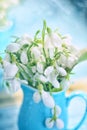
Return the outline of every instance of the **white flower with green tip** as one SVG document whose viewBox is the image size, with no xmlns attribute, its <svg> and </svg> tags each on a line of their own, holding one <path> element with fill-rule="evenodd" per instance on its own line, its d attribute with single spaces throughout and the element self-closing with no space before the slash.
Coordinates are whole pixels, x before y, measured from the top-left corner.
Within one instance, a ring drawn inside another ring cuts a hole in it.
<svg viewBox="0 0 87 130">
<path fill-rule="evenodd" d="M 54 108 L 52 109 L 52 115 L 54 115 L 54 113 L 56 114 L 56 116 L 59 116 L 61 113 L 62 112 L 61 107 L 57 105 L 55 106 L 55 112 L 54 112 Z M 56 112 L 56 113 L 55 113 Z"/>
<path fill-rule="evenodd" d="M 47 67 L 45 71 L 44 72 L 44 73 L 48 80 L 53 86 L 55 88 L 59 88 L 60 85 L 57 79 L 57 75 L 58 75 L 55 70 L 53 66 L 48 66 L 50 67 Z"/>
<path fill-rule="evenodd" d="M 18 44 L 16 43 L 12 43 L 7 46 L 6 51 L 14 53 L 14 52 L 18 52 L 20 50 L 21 46 Z"/>
<path fill-rule="evenodd" d="M 45 120 L 45 124 L 47 128 L 53 128 L 55 125 L 59 130 L 60 128 L 60 130 L 64 128 L 64 124 L 63 120 L 58 117 L 60 116 L 62 111 L 60 106 L 56 105 L 58 106 L 56 106 L 53 108 L 52 109 L 52 113 L 53 117 L 52 118 L 48 118 Z M 55 116 L 55 117 L 54 118 L 54 116 Z"/>
<path fill-rule="evenodd" d="M 50 94 L 49 92 L 42 91 L 41 98 L 42 96 L 42 100 L 44 104 L 44 105 L 50 108 L 53 108 L 55 105 L 54 99 L 53 98 Z"/>
<path fill-rule="evenodd" d="M 39 92 L 38 91 L 33 94 L 33 99 L 35 103 L 39 103 L 41 100 L 41 96 Z"/>
<path fill-rule="evenodd" d="M 19 88 L 20 90 L 21 83 L 20 85 L 20 80 L 15 78 L 16 79 L 10 79 L 5 81 L 7 82 L 9 91 L 13 93 L 14 92 L 16 92 Z"/>
<path fill-rule="evenodd" d="M 37 65 L 37 70 L 39 73 L 43 73 L 44 69 L 44 68 L 43 64 L 42 64 L 38 62 Z"/>
<path fill-rule="evenodd" d="M 28 62 L 28 57 L 26 51 L 23 51 L 21 54 L 20 59 L 23 64 L 27 64 Z"/>
<path fill-rule="evenodd" d="M 30 45 L 32 41 L 32 39 L 28 34 L 24 34 L 19 40 L 18 43 L 22 46 L 26 44 Z"/>
<path fill-rule="evenodd" d="M 33 100 L 37 103 L 39 103 L 42 99 L 42 101 L 46 107 L 53 108 L 55 105 L 55 103 L 52 96 L 51 96 L 49 92 L 45 92 L 43 89 L 41 92 L 41 95 L 37 90 L 33 95 Z"/>
<path fill-rule="evenodd" d="M 45 122 L 46 127 L 48 128 L 52 128 L 54 125 L 54 120 L 50 119 L 52 118 L 47 118 Z M 52 121 L 51 122 L 51 120 L 52 120 Z"/>
<path fill-rule="evenodd" d="M 59 129 L 63 129 L 64 128 L 64 124 L 63 120 L 59 119 L 57 119 L 56 122 L 56 127 Z"/>
<path fill-rule="evenodd" d="M 5 79 L 14 78 L 18 71 L 18 68 L 16 64 L 12 64 L 11 63 L 7 64 L 4 68 L 4 77 Z"/>
<path fill-rule="evenodd" d="M 37 61 L 39 60 L 41 56 L 41 52 L 39 48 L 37 47 L 33 47 L 32 49 L 31 47 L 31 53 L 33 58 L 34 56 L 34 60 L 38 60 Z"/>
</svg>

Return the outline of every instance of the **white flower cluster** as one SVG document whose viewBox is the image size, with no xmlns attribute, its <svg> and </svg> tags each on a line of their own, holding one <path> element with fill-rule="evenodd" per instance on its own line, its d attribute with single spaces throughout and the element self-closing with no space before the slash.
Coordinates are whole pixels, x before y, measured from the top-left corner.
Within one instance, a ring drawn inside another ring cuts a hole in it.
<svg viewBox="0 0 87 130">
<path fill-rule="evenodd" d="M 60 116 L 62 111 L 60 107 L 61 106 L 55 105 L 55 103 L 53 98 L 47 91 L 46 93 L 43 89 L 41 92 L 41 93 L 37 91 L 34 93 L 33 98 L 34 102 L 37 103 L 38 103 L 42 100 L 45 106 L 50 108 L 51 109 L 52 117 L 53 118 L 47 118 L 45 122 L 47 128 L 52 128 L 56 123 L 56 127 L 59 129 L 60 129 L 64 128 L 64 124 L 63 120 L 62 120 L 58 117 Z"/>
<path fill-rule="evenodd" d="M 6 56 L 3 62 L 3 66 L 5 74 L 5 79 L 11 79 L 15 78 L 15 76 L 19 75 L 18 79 L 19 78 L 22 80 L 26 80 L 28 83 L 30 85 L 37 88 L 38 84 L 41 83 L 45 89 L 45 90 L 49 91 L 49 86 L 50 88 L 51 89 L 56 88 L 55 90 L 62 87 L 62 90 L 64 87 L 66 87 L 62 85 L 66 82 L 68 82 L 68 80 L 67 80 L 72 69 L 74 67 L 78 60 L 78 51 L 71 43 L 70 44 L 71 40 L 69 36 L 62 36 L 60 35 L 56 32 L 52 32 L 51 29 L 45 26 L 44 25 L 42 32 L 42 37 L 37 36 L 38 34 L 37 32 L 34 38 L 31 38 L 27 35 L 25 35 L 20 38 L 16 38 L 16 41 L 15 39 L 14 43 L 9 44 L 6 49 Z"/>
<path fill-rule="evenodd" d="M 4 70 L 4 80 L 6 81 L 6 85 L 14 89 L 12 90 L 16 90 L 20 87 L 21 83 L 27 83 L 31 86 L 37 89 L 38 91 L 34 93 L 33 98 L 36 103 L 39 103 L 41 99 L 42 100 L 45 106 L 49 107 L 51 109 L 55 108 L 56 105 L 54 100 L 51 94 L 49 93 L 61 91 L 63 89 L 67 89 L 69 85 L 69 76 L 74 66 L 77 64 L 78 60 L 78 50 L 71 44 L 71 40 L 70 36 L 63 36 L 58 33 L 59 32 L 54 31 L 54 32 L 48 27 L 47 26 L 45 21 L 44 23 L 41 35 L 40 36 L 40 31 L 38 30 L 33 38 L 27 35 L 25 35 L 21 37 L 16 37 L 14 42 L 8 45 L 5 51 L 6 55 L 4 59 L 2 60 L 0 59 L 1 64 Z M 56 126 L 61 129 L 64 125 L 64 124 L 59 118 L 53 119 L 51 120 L 53 121 L 49 121 L 49 117 L 46 121 L 46 126 L 48 127 L 52 127 L 56 121 Z M 58 110 L 59 112 L 59 107 Z"/>
<path fill-rule="evenodd" d="M 58 117 L 60 116 L 62 111 L 60 107 L 57 105 L 58 106 L 54 106 L 56 107 L 52 109 L 53 118 L 47 118 L 45 122 L 45 123 L 47 127 L 48 128 L 52 128 L 55 124 L 58 129 L 63 129 L 64 128 L 64 124 L 63 120 Z M 54 116 L 55 114 L 55 118 Z"/>
</svg>

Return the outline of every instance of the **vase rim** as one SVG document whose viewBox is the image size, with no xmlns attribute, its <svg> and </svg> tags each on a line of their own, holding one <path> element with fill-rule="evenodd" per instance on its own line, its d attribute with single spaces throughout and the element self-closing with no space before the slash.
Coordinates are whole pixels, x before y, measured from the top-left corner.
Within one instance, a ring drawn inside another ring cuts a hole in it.
<svg viewBox="0 0 87 130">
<path fill-rule="evenodd" d="M 29 85 L 25 84 L 22 84 L 22 86 L 29 88 L 33 91 L 35 92 L 39 90 L 35 88 L 34 88 Z M 52 92 L 53 95 L 57 95 L 55 94 L 66 92 L 67 89 L 63 89 L 63 90 L 56 92 Z M 48 90 L 47 92 L 49 92 Z"/>
</svg>

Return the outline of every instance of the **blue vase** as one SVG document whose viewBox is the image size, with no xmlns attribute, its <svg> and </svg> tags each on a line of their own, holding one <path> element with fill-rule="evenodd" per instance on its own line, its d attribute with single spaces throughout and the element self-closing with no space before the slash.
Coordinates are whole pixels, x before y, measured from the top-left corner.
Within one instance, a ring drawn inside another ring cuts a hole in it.
<svg viewBox="0 0 87 130">
<path fill-rule="evenodd" d="M 33 95 L 36 90 L 33 88 L 29 86 L 23 85 L 21 86 L 23 91 L 24 96 L 22 105 L 20 111 L 19 115 L 18 124 L 19 130 L 50 130 L 46 127 L 45 122 L 46 118 L 52 117 L 52 114 L 50 109 L 44 105 L 42 101 L 39 102 L 41 103 L 36 103 L 34 102 L 32 96 L 33 98 Z M 78 96 L 82 98 L 83 98 L 83 101 L 84 99 L 86 103 L 87 101 L 84 97 L 84 95 L 80 94 L 75 94 L 75 93 L 69 97 L 67 98 L 66 99 L 65 92 L 66 91 L 60 91 L 62 92 L 55 93 L 54 92 L 53 97 L 55 101 L 56 105 L 59 105 L 62 111 L 59 117 L 57 118 L 60 118 L 64 123 L 64 128 L 61 130 L 67 130 L 68 122 L 68 113 L 67 108 L 69 104 L 69 103 L 74 97 Z M 85 118 L 86 112 L 85 112 L 83 117 L 80 122 L 76 127 L 77 128 L 79 128 Z M 58 130 L 58 129 L 55 124 L 54 126 L 55 127 L 49 129 L 51 130 Z"/>
</svg>

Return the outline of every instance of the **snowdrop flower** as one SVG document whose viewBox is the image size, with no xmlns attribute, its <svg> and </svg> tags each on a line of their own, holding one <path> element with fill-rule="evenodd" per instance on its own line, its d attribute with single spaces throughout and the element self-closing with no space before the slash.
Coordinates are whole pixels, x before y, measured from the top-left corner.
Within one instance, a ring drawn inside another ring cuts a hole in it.
<svg viewBox="0 0 87 130">
<path fill-rule="evenodd" d="M 17 68 L 16 64 L 12 64 L 10 63 L 4 67 L 4 77 L 5 79 L 14 78 L 18 71 L 18 66 Z"/>
<path fill-rule="evenodd" d="M 54 120 L 50 119 L 52 118 L 47 118 L 45 122 L 46 127 L 48 128 L 52 128 L 54 124 Z M 51 120 L 52 120 L 52 121 L 51 122 Z"/>
<path fill-rule="evenodd" d="M 60 115 L 62 111 L 60 107 L 60 106 L 57 105 L 55 106 L 56 116 L 59 116 Z M 52 110 L 52 114 L 54 115 L 54 107 Z"/>
<path fill-rule="evenodd" d="M 71 45 L 72 43 L 71 44 L 72 38 L 68 33 L 67 35 L 65 35 L 62 41 L 62 43 L 63 43 L 67 46 Z"/>
<path fill-rule="evenodd" d="M 32 66 L 31 68 L 33 73 L 35 73 L 37 69 L 37 67 L 36 66 Z"/>
<path fill-rule="evenodd" d="M 41 100 L 41 96 L 39 92 L 37 90 L 33 95 L 33 99 L 35 103 L 39 103 Z"/>
<path fill-rule="evenodd" d="M 9 62 L 10 61 L 10 57 L 9 54 L 6 54 L 4 58 L 4 60 Z"/>
<path fill-rule="evenodd" d="M 24 50 L 21 54 L 20 59 L 23 64 L 27 64 L 28 62 L 27 52 L 25 51 Z"/>
<path fill-rule="evenodd" d="M 45 40 L 45 48 L 49 48 L 52 47 L 50 48 L 54 47 L 61 48 L 61 42 L 62 44 L 61 38 L 56 34 L 58 33 L 53 33 L 46 35 Z"/>
<path fill-rule="evenodd" d="M 24 34 L 21 38 L 19 42 L 19 43 L 22 47 L 24 44 L 29 44 L 30 45 L 32 41 L 32 39 L 28 34 Z"/>
<path fill-rule="evenodd" d="M 78 58 L 72 55 L 71 56 L 67 58 L 66 68 L 67 67 L 71 69 L 76 63 L 78 59 Z"/>
<path fill-rule="evenodd" d="M 19 89 L 20 89 L 21 84 L 20 86 L 20 80 L 19 80 L 15 78 L 15 79 L 5 81 L 8 83 L 10 92 L 15 92 Z"/>
<path fill-rule="evenodd" d="M 46 68 L 44 72 L 44 73 L 48 80 L 48 81 L 54 86 L 52 87 L 59 88 L 60 85 L 57 79 L 57 75 L 58 75 L 55 71 L 53 66 L 50 66 Z"/>
<path fill-rule="evenodd" d="M 61 114 L 62 110 L 61 110 L 60 106 L 57 105 L 57 106 L 55 106 L 55 112 L 54 112 L 54 108 L 52 108 L 52 114 L 54 116 L 54 113 L 56 114 L 56 118 L 53 117 L 52 118 L 48 118 L 46 119 L 45 124 L 47 128 L 52 128 L 55 124 L 58 129 L 63 129 L 64 128 L 64 123 L 63 120 L 59 118 L 60 114 Z M 55 112 L 56 112 L 56 113 Z"/>
<path fill-rule="evenodd" d="M 44 105 L 50 108 L 53 108 L 55 105 L 54 99 L 53 98 L 50 94 L 49 92 L 42 91 L 42 94 L 41 94 Z"/>
<path fill-rule="evenodd" d="M 9 65 L 10 65 L 10 62 L 6 60 L 3 60 L 3 66 L 4 68 Z"/>
<path fill-rule="evenodd" d="M 52 60 L 54 57 L 54 48 L 49 48 L 49 55 Z"/>
<path fill-rule="evenodd" d="M 6 51 L 12 52 L 13 53 L 19 51 L 21 46 L 19 44 L 15 43 L 12 43 L 8 45 L 6 49 Z"/>
<path fill-rule="evenodd" d="M 60 37 L 59 37 L 57 33 L 52 33 L 51 38 L 52 43 L 54 46 L 59 48 L 60 50 L 61 46 L 61 42 L 62 42 Z"/>
<path fill-rule="evenodd" d="M 20 83 L 23 84 L 27 84 L 29 83 L 25 80 L 20 80 Z"/>
<path fill-rule="evenodd" d="M 32 56 L 34 56 L 35 60 L 39 60 L 41 56 L 41 51 L 37 48 L 39 47 L 33 47 L 31 50 Z"/>
<path fill-rule="evenodd" d="M 44 72 L 44 73 L 47 77 L 54 71 L 54 67 L 52 66 L 50 66 L 46 68 Z"/>
<path fill-rule="evenodd" d="M 49 81 L 48 80 L 44 75 L 40 74 L 39 76 L 38 74 L 38 79 L 43 82 L 45 83 Z"/>
<path fill-rule="evenodd" d="M 58 65 L 64 67 L 62 68 L 66 68 L 67 61 L 67 57 L 66 56 L 62 54 L 58 60 L 57 61 Z"/>
<path fill-rule="evenodd" d="M 64 124 L 63 120 L 62 120 L 58 118 L 56 121 L 56 125 L 58 129 L 63 129 L 64 128 Z"/>
<path fill-rule="evenodd" d="M 52 108 L 56 105 L 55 104 L 53 97 L 48 93 L 50 92 L 44 92 L 46 91 L 42 90 L 41 95 L 38 91 L 33 94 L 33 100 L 37 103 L 39 103 L 42 98 L 42 100 L 45 106 L 50 107 L 48 108 Z"/>
<path fill-rule="evenodd" d="M 38 62 L 37 65 L 37 70 L 39 73 L 43 73 L 43 68 L 44 70 L 43 65 L 44 64 L 42 64 Z"/>
<path fill-rule="evenodd" d="M 64 88 L 62 89 L 66 89 L 65 90 L 69 88 L 70 84 L 70 81 L 66 79 L 63 79 L 60 84 L 62 84 L 60 85 Z"/>
<path fill-rule="evenodd" d="M 67 74 L 66 70 L 62 67 L 57 66 L 57 70 L 59 73 L 59 75 L 64 76 L 68 75 Z"/>
</svg>

